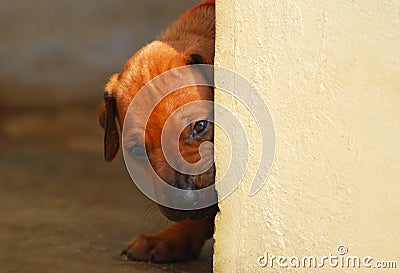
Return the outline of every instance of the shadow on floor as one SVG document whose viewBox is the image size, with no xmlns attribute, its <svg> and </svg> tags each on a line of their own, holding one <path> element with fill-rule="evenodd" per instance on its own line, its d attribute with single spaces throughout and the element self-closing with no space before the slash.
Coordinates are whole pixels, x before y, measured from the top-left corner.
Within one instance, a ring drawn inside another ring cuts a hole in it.
<svg viewBox="0 0 400 273">
<path fill-rule="evenodd" d="M 4 111 L 0 117 L 0 272 L 12 273 L 17 272 L 45 272 L 52 273 L 91 272 L 95 273 L 102 272 L 212 272 L 212 242 L 208 241 L 199 260 L 183 263 L 158 265 L 119 260 L 119 254 L 123 247 L 134 235 L 154 232 L 167 226 L 167 221 L 135 187 L 128 176 L 121 155 L 110 164 L 102 161 L 102 131 L 98 125 L 96 107 L 66 107 L 62 110 L 32 111 Z"/>
</svg>

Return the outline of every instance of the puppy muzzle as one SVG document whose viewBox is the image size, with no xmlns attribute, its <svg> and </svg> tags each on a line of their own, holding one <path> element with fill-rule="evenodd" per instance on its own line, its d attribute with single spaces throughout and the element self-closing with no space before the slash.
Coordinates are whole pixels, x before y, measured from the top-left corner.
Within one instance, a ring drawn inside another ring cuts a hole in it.
<svg viewBox="0 0 400 273">
<path fill-rule="evenodd" d="M 212 194 L 197 189 L 195 182 L 197 176 L 190 175 L 178 174 L 174 186 L 180 190 L 172 191 L 174 192 L 169 191 L 163 195 L 168 199 L 169 207 L 159 205 L 161 211 L 168 219 L 175 221 L 181 221 L 187 219 L 195 220 L 210 216 L 214 214 L 218 211 L 218 206 L 215 204 L 217 199 L 217 194 L 214 188 L 214 185 L 211 185 L 212 189 Z M 212 204 L 211 205 L 198 209 L 199 202 Z M 185 208 L 183 209 L 174 209 L 176 208 Z"/>
</svg>

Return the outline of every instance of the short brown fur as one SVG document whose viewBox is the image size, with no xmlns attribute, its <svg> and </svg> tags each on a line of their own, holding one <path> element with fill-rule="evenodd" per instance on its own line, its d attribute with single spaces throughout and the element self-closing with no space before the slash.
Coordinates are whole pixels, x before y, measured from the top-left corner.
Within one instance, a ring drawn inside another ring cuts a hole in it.
<svg viewBox="0 0 400 273">
<path fill-rule="evenodd" d="M 199 55 L 205 64 L 213 64 L 214 56 L 215 24 L 215 9 L 213 5 L 205 5 L 181 17 L 174 23 L 155 41 L 147 45 L 134 54 L 127 62 L 120 73 L 111 76 L 105 88 L 104 101 L 99 109 L 100 121 L 105 131 L 105 159 L 110 162 L 115 156 L 118 150 L 119 144 L 117 121 L 122 129 L 129 105 L 139 90 L 149 81 L 158 75 L 168 70 L 189 64 L 192 55 Z M 124 258 L 128 258 L 140 261 L 163 262 L 171 262 L 197 258 L 205 241 L 213 235 L 215 208 L 202 214 L 201 219 L 191 220 L 191 213 L 181 213 L 162 208 L 163 213 L 172 217 L 175 213 L 179 214 L 182 219 L 161 232 L 150 235 L 139 235 L 132 239 L 126 246 L 122 254 Z M 167 118 L 175 109 L 188 102 L 200 100 L 213 100 L 213 93 L 211 89 L 204 90 L 188 88 L 183 91 L 171 94 L 156 107 L 149 121 L 146 131 L 146 149 L 150 149 L 149 159 L 159 175 L 169 177 L 173 171 L 167 167 L 160 148 L 160 138 L 162 126 Z M 189 162 L 199 161 L 198 144 L 190 145 L 180 142 L 181 155 Z M 205 173 L 196 177 L 195 183 L 198 188 L 202 188 L 214 183 L 214 169 L 212 168 Z M 205 136 L 205 140 L 213 141 L 213 128 Z"/>
</svg>

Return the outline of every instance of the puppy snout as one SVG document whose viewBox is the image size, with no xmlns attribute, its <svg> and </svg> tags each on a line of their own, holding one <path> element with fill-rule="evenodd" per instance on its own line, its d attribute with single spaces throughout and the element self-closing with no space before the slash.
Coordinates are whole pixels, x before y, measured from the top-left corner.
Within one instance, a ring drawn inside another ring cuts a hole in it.
<svg viewBox="0 0 400 273">
<path fill-rule="evenodd" d="M 191 209 L 192 206 L 196 205 L 196 204 L 199 199 L 199 193 L 194 190 L 187 190 L 183 193 L 179 193 L 177 202 L 178 200 L 179 205 L 186 207 L 187 209 Z"/>
<path fill-rule="evenodd" d="M 199 194 L 196 190 L 197 188 L 195 184 L 195 176 L 193 175 L 179 175 L 178 182 L 177 180 L 178 188 L 183 190 L 185 191 L 179 191 L 176 201 L 181 205 L 187 206 L 189 208 L 194 205 L 196 204 L 196 203 L 199 199 Z"/>
<path fill-rule="evenodd" d="M 189 175 L 179 174 L 178 178 L 177 185 L 179 189 L 188 190 L 192 190 L 196 189 L 195 180 L 195 176 L 193 175 Z"/>
</svg>

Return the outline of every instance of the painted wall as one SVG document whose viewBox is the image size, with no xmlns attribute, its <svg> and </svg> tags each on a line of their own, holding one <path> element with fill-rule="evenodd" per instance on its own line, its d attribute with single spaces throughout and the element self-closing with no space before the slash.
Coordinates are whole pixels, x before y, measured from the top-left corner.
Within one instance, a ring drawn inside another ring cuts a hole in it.
<svg viewBox="0 0 400 273">
<path fill-rule="evenodd" d="M 344 244 L 349 252 L 341 257 L 356 255 L 362 258 L 367 255 L 372 257 L 371 266 L 376 260 L 395 261 L 400 269 L 400 62 L 400 1 L 375 1 L 307 0 L 267 1 L 251 0 L 217 0 L 217 14 L 216 64 L 233 70 L 243 75 L 260 90 L 272 114 L 276 130 L 276 158 L 271 174 L 263 188 L 253 197 L 248 196 L 252 173 L 256 170 L 261 143 L 256 137 L 258 130 L 242 106 L 225 94 L 217 93 L 216 101 L 230 107 L 241 119 L 250 135 L 250 148 L 253 153 L 248 172 L 243 181 L 231 195 L 220 203 L 221 211 L 216 220 L 214 272 L 314 272 L 310 269 L 283 269 L 274 261 L 274 268 L 257 266 L 257 258 L 266 252 L 270 255 L 300 256 L 314 255 L 319 259 L 330 254 L 339 256 L 337 247 Z M 216 145 L 219 178 L 229 164 L 231 150 L 224 134 L 217 129 Z M 353 270 L 339 267 L 333 269 L 326 260 L 325 266 L 315 272 L 344 272 Z M 379 272 L 374 269 L 361 268 L 356 272 Z"/>
</svg>

